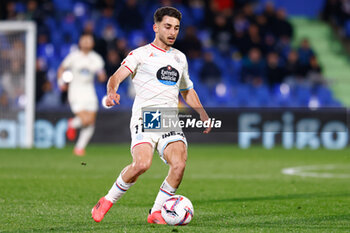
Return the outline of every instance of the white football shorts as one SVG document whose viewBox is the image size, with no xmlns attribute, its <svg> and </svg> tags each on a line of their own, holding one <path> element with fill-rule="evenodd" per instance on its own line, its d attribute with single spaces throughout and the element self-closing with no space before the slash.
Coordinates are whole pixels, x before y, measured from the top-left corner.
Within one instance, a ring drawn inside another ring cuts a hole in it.
<svg viewBox="0 0 350 233">
<path fill-rule="evenodd" d="M 183 132 L 177 132 L 173 131 L 169 132 L 143 132 L 142 128 L 142 124 L 131 124 L 130 131 L 131 129 L 131 146 L 130 151 L 131 149 L 131 155 L 133 152 L 133 148 L 138 145 L 145 143 L 147 143 L 151 145 L 153 150 L 156 149 L 161 159 L 167 164 L 167 162 L 164 158 L 164 151 L 167 145 L 172 142 L 179 141 L 183 141 L 187 148 L 187 141 L 185 136 Z"/>
<path fill-rule="evenodd" d="M 83 100 L 79 99 L 81 100 L 74 99 L 76 100 L 69 100 L 69 102 L 72 112 L 75 114 L 82 111 L 86 111 L 97 112 L 98 108 L 98 101 L 97 99 Z"/>
</svg>

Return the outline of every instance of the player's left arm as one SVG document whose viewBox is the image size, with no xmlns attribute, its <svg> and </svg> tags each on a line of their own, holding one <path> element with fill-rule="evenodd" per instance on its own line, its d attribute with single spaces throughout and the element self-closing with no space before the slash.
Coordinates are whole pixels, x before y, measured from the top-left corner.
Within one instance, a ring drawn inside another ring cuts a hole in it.
<svg viewBox="0 0 350 233">
<path fill-rule="evenodd" d="M 97 55 L 95 59 L 96 59 L 96 70 L 97 80 L 102 83 L 106 81 L 107 80 L 107 76 L 104 68 L 105 64 L 101 56 L 99 55 Z"/>
<path fill-rule="evenodd" d="M 202 122 L 209 120 L 209 117 L 207 113 L 203 107 L 198 96 L 196 92 L 193 88 L 190 89 L 181 91 L 181 94 L 186 103 L 196 111 L 200 116 L 201 121 L 204 121 Z M 210 126 L 204 130 L 203 133 L 208 133 L 211 131 L 211 127 Z"/>
<path fill-rule="evenodd" d="M 179 86 L 180 92 L 182 96 L 186 103 L 196 111 L 200 116 L 201 121 L 205 121 L 209 120 L 209 117 L 202 105 L 196 92 L 193 88 L 193 83 L 190 79 L 188 71 L 188 64 L 185 56 L 183 57 L 184 61 L 185 61 L 184 65 L 184 69 L 181 78 L 180 84 Z M 203 133 L 208 133 L 212 130 L 210 126 L 204 130 Z"/>
</svg>

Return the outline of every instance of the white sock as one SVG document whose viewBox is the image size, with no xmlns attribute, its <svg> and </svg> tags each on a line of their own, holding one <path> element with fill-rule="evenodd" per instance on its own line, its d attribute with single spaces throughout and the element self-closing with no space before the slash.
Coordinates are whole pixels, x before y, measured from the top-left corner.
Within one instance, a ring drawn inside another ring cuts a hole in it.
<svg viewBox="0 0 350 233">
<path fill-rule="evenodd" d="M 113 204 L 119 200 L 126 192 L 131 186 L 135 184 L 136 183 L 125 183 L 122 178 L 120 174 L 116 181 L 111 188 L 105 198 L 113 203 Z"/>
<path fill-rule="evenodd" d="M 94 125 L 90 125 L 81 129 L 80 131 L 78 140 L 76 144 L 76 148 L 83 149 L 85 149 L 86 146 L 90 140 L 93 135 L 95 127 Z"/>
<path fill-rule="evenodd" d="M 73 128 L 77 129 L 82 127 L 82 123 L 81 119 L 77 116 L 75 116 L 70 122 L 70 126 Z"/>
<path fill-rule="evenodd" d="M 170 186 L 166 179 L 165 179 L 163 183 L 160 188 L 160 189 L 156 198 L 153 206 L 151 212 L 152 214 L 154 211 L 158 211 L 161 210 L 163 203 L 170 197 L 174 195 L 177 189 Z"/>
</svg>

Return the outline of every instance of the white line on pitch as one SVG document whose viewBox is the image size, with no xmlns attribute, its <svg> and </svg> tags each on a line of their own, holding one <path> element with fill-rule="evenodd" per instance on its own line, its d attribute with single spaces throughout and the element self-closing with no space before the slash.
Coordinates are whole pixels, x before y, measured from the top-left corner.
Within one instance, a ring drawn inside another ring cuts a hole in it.
<svg viewBox="0 0 350 233">
<path fill-rule="evenodd" d="M 323 165 L 317 165 L 303 166 L 286 168 L 282 169 L 282 173 L 286 175 L 293 175 L 305 177 L 326 178 L 350 178 L 350 165 L 340 165 L 330 164 L 327 164 Z M 333 171 L 337 169 L 348 169 L 349 173 L 342 174 L 338 174 L 329 172 L 329 171 Z M 326 172 L 319 172 L 321 171 L 316 172 L 315 170 L 321 170 Z"/>
</svg>

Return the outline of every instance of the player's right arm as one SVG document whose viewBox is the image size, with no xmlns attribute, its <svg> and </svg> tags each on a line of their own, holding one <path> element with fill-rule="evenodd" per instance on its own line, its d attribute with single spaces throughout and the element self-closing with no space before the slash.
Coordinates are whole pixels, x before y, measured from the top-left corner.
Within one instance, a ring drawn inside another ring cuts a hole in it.
<svg viewBox="0 0 350 233">
<path fill-rule="evenodd" d="M 65 69 L 62 64 L 61 64 L 59 68 L 58 67 L 57 75 L 57 79 L 58 85 L 61 91 L 66 91 L 67 89 L 67 84 L 63 81 L 62 77 L 63 75 L 63 71 L 64 73 Z"/>
<path fill-rule="evenodd" d="M 69 53 L 64 59 L 60 65 L 57 72 L 57 79 L 58 85 L 61 91 L 67 91 L 68 86 L 66 82 L 63 79 L 63 74 L 65 70 L 71 68 L 72 65 L 74 60 L 75 54 L 76 53 Z"/>
<path fill-rule="evenodd" d="M 106 105 L 109 107 L 119 104 L 120 96 L 117 92 L 118 89 L 121 82 L 125 80 L 132 72 L 133 75 L 136 71 L 137 66 L 140 64 L 140 60 L 141 60 L 138 48 L 129 53 L 127 57 L 124 59 L 119 68 L 109 79 L 108 83 L 107 84 L 107 94 Z"/>
<path fill-rule="evenodd" d="M 130 74 L 131 73 L 129 69 L 123 65 L 119 67 L 119 68 L 109 79 L 107 85 L 107 94 L 106 105 L 109 107 L 119 104 L 120 96 L 121 95 L 117 94 L 117 91 L 121 82 L 125 80 Z"/>
</svg>

